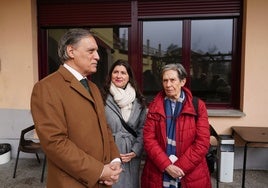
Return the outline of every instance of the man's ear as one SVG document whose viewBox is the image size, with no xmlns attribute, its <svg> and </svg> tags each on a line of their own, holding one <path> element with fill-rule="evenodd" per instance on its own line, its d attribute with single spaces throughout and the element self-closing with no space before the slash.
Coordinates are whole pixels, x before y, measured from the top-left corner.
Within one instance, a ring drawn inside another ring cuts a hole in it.
<svg viewBox="0 0 268 188">
<path fill-rule="evenodd" d="M 74 58 L 74 49 L 72 45 L 68 45 L 66 49 L 67 53 L 70 58 Z"/>
</svg>

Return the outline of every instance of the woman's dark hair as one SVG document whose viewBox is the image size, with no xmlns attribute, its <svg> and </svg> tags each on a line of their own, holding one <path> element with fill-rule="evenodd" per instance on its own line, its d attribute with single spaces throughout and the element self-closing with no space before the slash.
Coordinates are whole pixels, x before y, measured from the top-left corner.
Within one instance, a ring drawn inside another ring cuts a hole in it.
<svg viewBox="0 0 268 188">
<path fill-rule="evenodd" d="M 115 67 L 119 65 L 120 66 L 124 66 L 126 69 L 129 76 L 129 82 L 134 89 L 136 93 L 136 96 L 140 104 L 144 107 L 146 106 L 145 99 L 144 97 L 137 86 L 136 79 L 135 81 L 134 75 L 132 69 L 128 63 L 127 61 L 120 59 L 113 63 L 113 64 L 110 69 L 105 81 L 104 86 L 102 92 L 103 99 L 105 104 L 106 102 L 107 97 L 110 92 L 109 89 L 110 89 L 112 73 Z"/>
</svg>

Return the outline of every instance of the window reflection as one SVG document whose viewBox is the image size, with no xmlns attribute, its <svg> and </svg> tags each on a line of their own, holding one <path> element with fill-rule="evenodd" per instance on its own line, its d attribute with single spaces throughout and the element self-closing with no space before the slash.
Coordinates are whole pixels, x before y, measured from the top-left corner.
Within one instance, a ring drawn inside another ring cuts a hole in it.
<svg viewBox="0 0 268 188">
<path fill-rule="evenodd" d="M 190 71 L 191 78 L 191 89 L 194 95 L 196 95 L 200 97 L 207 102 L 230 102 L 231 96 L 231 74 L 232 52 L 232 22 L 231 18 L 226 20 L 196 20 L 192 21 L 191 28 L 192 28 L 191 35 L 191 73 Z"/>
<path fill-rule="evenodd" d="M 191 44 L 191 49 L 186 49 L 191 55 L 191 59 L 186 61 L 184 66 L 190 67 L 189 78 L 188 82 L 194 95 L 200 97 L 208 103 L 230 103 L 232 90 L 231 85 L 232 61 L 233 19 L 219 19 L 217 20 L 191 20 L 191 32 L 184 34 L 192 41 L 186 41 L 186 43 Z M 171 63 L 182 63 L 182 26 L 183 21 L 178 20 L 172 21 L 143 21 L 142 61 L 143 73 L 143 92 L 148 102 L 150 102 L 157 92 L 162 88 L 161 79 L 161 69 L 163 65 Z M 91 28 L 90 30 L 95 33 L 97 42 L 99 46 L 99 51 L 100 59 L 97 72 L 90 77 L 97 85 L 101 86 L 105 78 L 112 63 L 119 59 L 123 59 L 128 60 L 128 48 L 129 44 L 128 35 L 128 27 L 113 26 L 106 28 Z M 57 52 L 57 44 L 59 39 L 68 29 L 48 29 L 48 62 L 49 74 L 58 69 L 59 63 Z"/>
<path fill-rule="evenodd" d="M 191 20 L 191 32 L 184 35 L 191 40 L 185 42 L 191 44 L 191 49 L 185 49 L 190 51 L 191 59 L 185 61 L 186 65 L 183 65 L 190 67 L 190 78 L 188 82 L 194 95 L 199 97 L 208 103 L 231 103 L 231 83 L 232 61 L 233 19 L 218 19 L 216 20 Z M 161 88 L 160 72 L 163 65 L 170 63 L 182 63 L 182 21 L 147 21 L 143 23 L 143 90 L 148 102 L 150 101 Z"/>
<path fill-rule="evenodd" d="M 146 98 L 149 103 L 155 95 L 162 87 L 161 82 L 161 69 L 163 65 L 171 63 L 181 63 L 182 59 L 182 21 L 147 21 L 143 23 L 143 92 Z"/>
</svg>

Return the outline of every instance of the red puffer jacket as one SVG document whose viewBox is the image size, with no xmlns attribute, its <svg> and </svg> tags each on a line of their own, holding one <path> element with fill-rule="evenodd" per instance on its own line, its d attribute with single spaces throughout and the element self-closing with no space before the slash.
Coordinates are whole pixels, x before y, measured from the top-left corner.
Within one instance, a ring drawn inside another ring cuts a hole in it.
<svg viewBox="0 0 268 188">
<path fill-rule="evenodd" d="M 195 119 L 196 114 L 192 102 L 192 94 L 188 89 L 183 87 L 186 97 L 180 116 L 177 118 L 176 125 L 176 135 L 176 155 L 179 159 L 174 163 L 184 171 L 185 175 L 181 180 L 182 188 L 211 188 L 210 174 L 208 168 L 205 157 L 208 151 L 210 135 L 207 111 L 205 104 L 202 100 L 199 100 L 198 113 L 198 120 Z M 162 90 L 155 98 L 151 104 L 150 104 L 144 128 L 144 148 L 147 155 L 145 164 L 142 175 L 141 186 L 143 188 L 158 188 L 162 187 L 162 181 L 163 173 L 166 167 L 171 164 L 171 162 L 166 154 L 166 117 L 164 109 L 164 99 L 165 95 Z"/>
</svg>

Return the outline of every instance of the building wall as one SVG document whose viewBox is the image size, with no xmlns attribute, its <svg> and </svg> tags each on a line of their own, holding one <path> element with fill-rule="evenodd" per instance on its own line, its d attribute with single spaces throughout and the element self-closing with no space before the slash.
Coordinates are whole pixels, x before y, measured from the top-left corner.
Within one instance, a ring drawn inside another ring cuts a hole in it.
<svg viewBox="0 0 268 188">
<path fill-rule="evenodd" d="M 268 75 L 266 71 L 268 67 L 267 61 L 268 39 L 268 24 L 265 24 L 268 13 L 266 10 L 268 7 L 268 1 L 264 0 L 245 0 L 244 19 L 243 37 L 242 58 L 242 74 L 241 83 L 242 87 L 241 98 L 242 102 L 241 105 L 241 109 L 246 115 L 240 118 L 220 117 L 222 118 L 215 117 L 211 117 L 210 121 L 216 128 L 218 132 L 223 133 L 229 134 L 231 130 L 230 129 L 231 126 L 268 126 L 267 121 L 265 117 L 268 115 L 267 110 L 267 103 L 265 99 L 268 93 L 268 87 L 266 87 L 266 80 L 268 79 Z"/>
<path fill-rule="evenodd" d="M 268 14 L 267 10 L 268 6 L 268 1 L 264 0 L 245 0 L 243 34 L 242 61 L 241 96 L 241 109 L 246 116 L 240 117 L 209 117 L 210 122 L 220 134 L 231 134 L 230 126 L 262 126 L 266 127 L 268 126 L 266 117 L 268 116 L 267 107 L 268 103 L 266 99 L 268 94 L 268 87 L 266 87 L 266 80 L 268 80 L 267 68 L 268 68 L 267 58 L 268 42 L 268 24 L 265 25 Z M 268 152 L 268 148 L 250 148 L 248 151 L 248 168 L 257 169 L 268 169 L 268 163 L 267 158 Z M 241 147 L 235 147 L 235 168 L 241 168 L 243 160 L 243 151 Z"/>
<path fill-rule="evenodd" d="M 20 135 L 20 130 L 32 124 L 32 120 L 30 110 L 30 97 L 33 85 L 38 79 L 37 39 L 37 23 L 36 4 L 35 0 L 0 0 L 0 42 L 1 40 L 0 52 L 0 143 L 7 142 L 12 144 L 12 156 L 16 156 L 18 140 Z M 267 60 L 268 40 L 268 24 L 266 24 L 268 2 L 267 0 L 245 0 L 244 21 L 243 41 L 242 64 L 242 79 L 241 110 L 246 115 L 241 117 L 219 117 L 213 116 L 209 117 L 209 121 L 215 128 L 219 134 L 231 134 L 231 126 L 240 126 L 244 125 L 251 126 L 268 126 L 266 122 L 267 110 L 268 103 L 265 99 L 268 94 L 268 88 L 265 83 L 268 78 L 266 71 L 268 68 Z M 268 150 L 257 148 L 259 156 L 263 156 L 257 161 L 266 161 L 265 165 L 258 163 L 251 168 L 264 168 L 268 169 L 268 166 L 266 158 Z M 237 168 L 241 168 L 240 160 L 241 162 L 240 148 L 238 148 L 235 163 Z M 252 160 L 252 164 L 256 164 Z"/>
<path fill-rule="evenodd" d="M 34 0 L 0 0 L 0 39 L 1 43 L 0 50 L 0 124 L 0 143 L 10 143 L 12 146 L 12 156 L 15 156 L 15 152 L 17 152 L 18 139 L 20 135 L 20 130 L 32 124 L 32 119 L 30 111 L 30 96 L 33 85 L 38 79 L 37 43 L 36 5 Z"/>
</svg>

